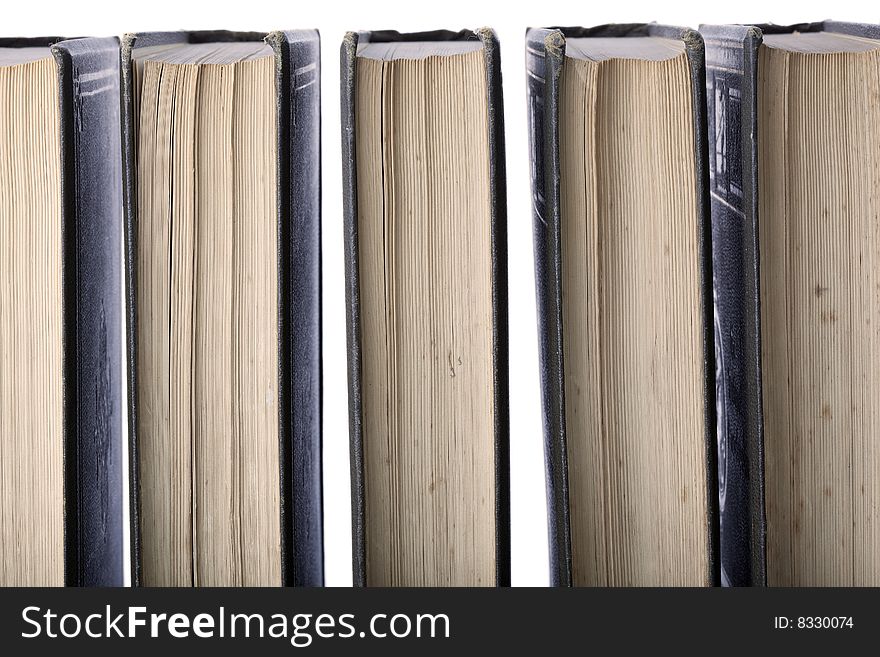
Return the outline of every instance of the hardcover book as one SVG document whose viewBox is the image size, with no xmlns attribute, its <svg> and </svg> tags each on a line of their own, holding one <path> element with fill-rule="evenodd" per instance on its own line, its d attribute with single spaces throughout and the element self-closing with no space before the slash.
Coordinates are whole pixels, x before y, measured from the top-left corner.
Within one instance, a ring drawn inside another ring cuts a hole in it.
<svg viewBox="0 0 880 657">
<path fill-rule="evenodd" d="M 712 337 L 711 256 L 706 159 L 704 56 L 702 38 L 693 30 L 655 25 L 636 24 L 529 30 L 526 37 L 535 255 L 549 515 L 551 582 L 555 585 L 713 585 L 718 583 L 715 442 L 714 343 Z"/>
<path fill-rule="evenodd" d="M 0 273 L 0 547 L 0 586 L 122 586 L 123 574 L 121 267 L 122 215 L 118 40 L 98 39 L 0 39 Z"/>
<path fill-rule="evenodd" d="M 320 95 L 319 35 L 315 30 L 270 33 L 198 32 L 132 34 L 122 42 L 124 172 L 127 237 L 128 339 L 132 499 L 133 581 L 136 585 L 186 586 L 209 585 L 319 585 L 323 584 L 321 472 Z"/>
<path fill-rule="evenodd" d="M 876 483 L 880 462 L 874 426 L 880 417 L 876 389 L 877 277 L 878 273 L 876 220 L 880 207 L 875 191 L 880 180 L 880 104 L 880 26 L 827 22 L 786 26 L 701 26 L 706 40 L 716 333 L 718 360 L 718 422 L 722 581 L 732 585 L 819 585 L 852 586 L 880 584 L 876 537 L 880 491 Z"/>
<path fill-rule="evenodd" d="M 342 45 L 342 131 L 353 524 L 353 566 L 356 586 L 488 586 L 509 584 L 508 402 L 506 212 L 502 98 L 498 41 L 490 29 L 402 34 L 395 32 L 348 33 Z"/>
</svg>

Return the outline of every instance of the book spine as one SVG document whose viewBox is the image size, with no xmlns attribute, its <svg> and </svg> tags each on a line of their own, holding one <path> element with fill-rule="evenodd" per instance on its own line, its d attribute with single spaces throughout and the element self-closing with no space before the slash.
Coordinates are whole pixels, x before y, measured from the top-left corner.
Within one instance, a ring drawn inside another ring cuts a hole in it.
<svg viewBox="0 0 880 657">
<path fill-rule="evenodd" d="M 139 457 L 137 435 L 137 405 L 136 368 L 137 361 L 136 250 L 137 233 L 136 226 L 136 162 L 134 152 L 133 77 L 131 54 L 135 35 L 126 34 L 122 37 L 120 45 L 120 74 L 123 205 L 125 242 L 124 252 L 125 266 L 125 300 L 127 388 L 128 412 L 129 508 L 130 576 L 131 587 L 141 586 L 141 562 L 139 475 Z"/>
<path fill-rule="evenodd" d="M 711 208 L 709 182 L 705 57 L 705 43 L 699 32 L 689 29 L 652 26 L 652 33 L 676 34 L 684 43 L 690 71 L 692 98 L 695 178 L 696 184 L 697 230 L 700 276 L 700 305 L 702 320 L 703 381 L 704 443 L 706 470 L 707 513 L 706 524 L 708 558 L 707 571 L 707 585 L 716 586 L 721 584 L 720 543 L 720 526 L 718 488 L 716 370 L 714 322 Z"/>
<path fill-rule="evenodd" d="M 357 46 L 361 37 L 356 33 L 350 32 L 345 35 L 341 48 L 341 136 L 342 142 L 345 269 L 346 323 L 347 331 L 351 481 L 353 582 L 355 586 L 366 586 L 365 505 L 364 487 L 361 376 L 361 352 L 357 188 L 355 114 Z"/>
<path fill-rule="evenodd" d="M 123 585 L 122 423 L 121 374 L 121 249 L 122 207 L 119 84 L 119 51 L 117 39 L 79 39 L 56 43 L 51 49 L 58 65 L 61 115 L 62 203 L 63 369 L 65 508 L 65 584 L 75 586 L 119 586 Z"/>
<path fill-rule="evenodd" d="M 276 51 L 278 146 L 279 280 L 279 428 L 281 467 L 282 579 L 285 586 L 322 586 L 323 572 L 321 442 L 322 423 L 321 406 L 322 387 L 321 336 L 321 246 L 320 41 L 317 31 L 272 32 L 266 39 Z"/>
<path fill-rule="evenodd" d="M 493 30 L 482 27 L 474 32 L 482 43 L 486 67 L 488 99 L 489 153 L 492 270 L 492 300 L 493 328 L 495 469 L 496 562 L 496 586 L 510 586 L 509 399 L 508 304 L 507 249 L 507 206 L 502 86 L 499 42 Z"/>
<path fill-rule="evenodd" d="M 560 199 L 558 113 L 559 84 L 565 53 L 565 39 L 559 30 L 532 29 L 526 35 L 526 53 L 531 183 L 540 369 L 548 513 L 550 580 L 552 586 L 572 586 L 568 487 L 568 472 L 565 427 L 564 375 L 562 339 Z"/>
<path fill-rule="evenodd" d="M 711 209 L 716 373 L 717 443 L 721 578 L 723 586 L 766 585 L 763 462 L 763 424 L 761 394 L 761 365 L 757 177 L 757 49 L 762 37 L 757 29 L 737 26 L 701 27 L 706 42 L 706 75 Z"/>
</svg>

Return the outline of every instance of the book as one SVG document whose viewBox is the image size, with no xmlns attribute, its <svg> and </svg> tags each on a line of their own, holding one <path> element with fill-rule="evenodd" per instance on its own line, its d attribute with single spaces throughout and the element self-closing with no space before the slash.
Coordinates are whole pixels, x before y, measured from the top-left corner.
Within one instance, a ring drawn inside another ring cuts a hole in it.
<svg viewBox="0 0 880 657">
<path fill-rule="evenodd" d="M 0 254 L 0 482 L 0 586 L 119 586 L 123 585 L 122 401 L 121 286 L 122 206 L 120 161 L 118 40 L 114 39 L 0 39 Z"/>
<path fill-rule="evenodd" d="M 353 529 L 353 579 L 358 586 L 509 586 L 509 517 L 506 203 L 501 79 L 498 40 L 490 29 L 400 34 L 392 31 L 348 33 L 342 45 L 341 98 Z"/>
<path fill-rule="evenodd" d="M 649 24 L 620 24 L 587 28 L 529 29 L 526 44 L 533 215 L 552 585 L 712 585 L 718 583 L 714 367 L 712 329 L 711 260 L 706 159 L 704 51 L 701 37 L 693 30 Z"/>
<path fill-rule="evenodd" d="M 880 583 L 875 535 L 878 517 L 873 423 L 879 412 L 873 401 L 875 276 L 873 224 L 879 208 L 874 194 L 880 170 L 877 155 L 877 73 L 880 68 L 880 27 L 828 21 L 787 26 L 701 26 L 706 39 L 718 379 L 721 550 L 724 582 L 733 585 L 875 585 Z"/>
<path fill-rule="evenodd" d="M 122 40 L 124 174 L 127 239 L 129 430 L 131 443 L 133 583 L 146 586 L 261 585 L 319 585 L 323 584 L 321 469 L 320 65 L 318 32 L 306 30 L 266 34 L 216 31 L 132 34 Z"/>
</svg>

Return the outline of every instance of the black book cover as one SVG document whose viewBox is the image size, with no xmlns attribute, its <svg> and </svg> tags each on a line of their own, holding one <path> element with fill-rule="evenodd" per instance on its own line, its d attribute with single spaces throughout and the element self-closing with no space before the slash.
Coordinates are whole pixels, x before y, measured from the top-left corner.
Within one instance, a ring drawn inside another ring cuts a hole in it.
<svg viewBox="0 0 880 657">
<path fill-rule="evenodd" d="M 357 185 L 355 134 L 356 65 L 358 46 L 367 43 L 414 41 L 478 40 L 482 43 L 486 66 L 488 98 L 490 202 L 491 213 L 494 392 L 495 424 L 496 584 L 501 587 L 510 585 L 509 454 L 507 256 L 507 211 L 503 111 L 499 43 L 491 28 L 473 30 L 402 33 L 387 30 L 346 34 L 341 47 L 341 105 L 347 333 L 348 348 L 349 418 L 350 423 L 353 543 L 353 581 L 356 586 L 366 586 L 364 473 L 362 443 L 361 355 Z"/>
<path fill-rule="evenodd" d="M 717 383 L 720 550 L 723 584 L 735 586 L 766 585 L 766 527 L 764 497 L 764 461 L 762 393 L 758 190 L 757 109 L 758 52 L 764 34 L 824 31 L 880 39 L 880 26 L 827 21 L 786 26 L 770 25 L 706 25 L 699 27 L 706 43 L 706 69 L 715 315 L 715 339 L 717 358 Z"/>
<path fill-rule="evenodd" d="M 323 586 L 322 482 L 321 467 L 322 426 L 321 293 L 321 258 L 320 39 L 315 29 L 264 33 L 212 31 L 130 34 L 123 38 L 121 56 L 122 66 L 123 166 L 126 236 L 126 294 L 127 312 L 132 561 L 132 584 L 141 584 L 138 465 L 136 363 L 137 263 L 137 179 L 133 106 L 132 49 L 177 43 L 202 43 L 263 40 L 274 49 L 276 64 L 277 123 L 278 274 L 279 292 L 279 427 L 281 475 L 281 535 L 282 583 L 286 586 Z"/>
<path fill-rule="evenodd" d="M 90 38 L 63 40 L 56 38 L 23 39 L 0 39 L 0 48 L 49 47 L 57 65 L 61 111 L 62 303 L 62 324 L 64 495 L 64 579 L 67 586 L 123 586 L 122 395 L 121 239 L 122 213 L 118 40 L 114 38 Z"/>
<path fill-rule="evenodd" d="M 599 37 L 661 37 L 683 41 L 689 63 L 694 111 L 693 124 L 695 140 L 694 166 L 697 172 L 699 225 L 699 240 L 703 319 L 703 334 L 705 455 L 707 466 L 708 513 L 706 530 L 709 559 L 706 578 L 711 585 L 719 582 L 717 512 L 715 420 L 715 379 L 711 276 L 711 253 L 706 158 L 706 134 L 704 53 L 702 37 L 693 30 L 654 24 L 613 24 L 587 28 L 571 27 L 528 30 L 526 36 L 526 59 L 534 240 L 540 364 L 547 489 L 551 585 L 572 586 L 572 569 L 567 450 L 566 443 L 562 308 L 562 256 L 560 218 L 559 96 L 561 75 L 565 62 L 566 38 Z"/>
</svg>

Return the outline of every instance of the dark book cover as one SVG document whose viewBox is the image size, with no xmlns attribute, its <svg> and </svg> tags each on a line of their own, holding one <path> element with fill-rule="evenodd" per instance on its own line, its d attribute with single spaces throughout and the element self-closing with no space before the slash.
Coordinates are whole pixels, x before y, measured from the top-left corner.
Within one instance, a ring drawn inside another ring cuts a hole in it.
<svg viewBox="0 0 880 657">
<path fill-rule="evenodd" d="M 264 40 L 274 51 L 276 66 L 277 124 L 278 275 L 279 297 L 279 354 L 278 373 L 281 504 L 281 535 L 282 583 L 286 586 L 323 586 L 323 550 L 321 448 L 322 444 L 321 261 L 320 39 L 315 29 L 264 33 L 213 31 L 129 34 L 123 38 L 121 50 L 123 163 L 126 239 L 126 296 L 127 312 L 132 561 L 132 584 L 141 584 L 138 461 L 136 363 L 137 263 L 137 176 L 135 148 L 136 137 L 133 101 L 132 51 L 139 48 L 178 43 L 204 43 Z"/>
<path fill-rule="evenodd" d="M 480 40 L 486 64 L 490 162 L 489 160 L 492 261 L 492 297 L 495 425 L 496 581 L 497 586 L 508 586 L 510 582 L 508 338 L 507 273 L 507 213 L 503 110 L 499 43 L 494 31 L 484 28 L 473 30 L 402 33 L 394 31 L 351 32 L 346 35 L 341 48 L 341 104 L 347 336 L 348 345 L 349 418 L 350 424 L 353 540 L 353 579 L 356 586 L 366 586 L 365 515 L 361 381 L 361 355 L 357 180 L 355 134 L 356 65 L 358 46 L 368 43 L 468 40 Z"/>
<path fill-rule="evenodd" d="M 694 161 L 698 190 L 699 240 L 703 337 L 705 453 L 707 473 L 708 508 L 706 534 L 708 545 L 707 581 L 716 585 L 719 580 L 718 552 L 715 421 L 715 378 L 711 275 L 711 253 L 706 158 L 706 133 L 704 51 L 702 38 L 694 30 L 653 24 L 613 24 L 587 28 L 571 27 L 528 30 L 526 36 L 526 62 L 534 240 L 540 364 L 547 489 L 551 585 L 572 586 L 572 568 L 568 470 L 566 436 L 562 309 L 562 269 L 559 131 L 559 105 L 560 79 L 565 63 L 566 38 L 601 37 L 625 38 L 654 36 L 683 41 L 689 64 L 693 99 Z"/>
<path fill-rule="evenodd" d="M 762 389 L 758 185 L 758 143 L 757 114 L 758 50 L 765 34 L 824 31 L 880 39 L 880 26 L 827 21 L 792 25 L 706 25 L 699 27 L 706 43 L 706 70 L 714 291 L 714 314 L 717 373 L 719 516 L 720 520 L 720 553 L 723 584 L 733 586 L 766 585 L 766 539 Z"/>
<path fill-rule="evenodd" d="M 62 293 L 62 367 L 64 482 L 64 579 L 67 586 L 123 586 L 122 393 L 121 241 L 122 205 L 119 90 L 119 50 L 117 38 L 30 38 L 26 39 L 0 39 L 0 48 L 49 47 L 57 65 L 61 129 Z"/>
</svg>

